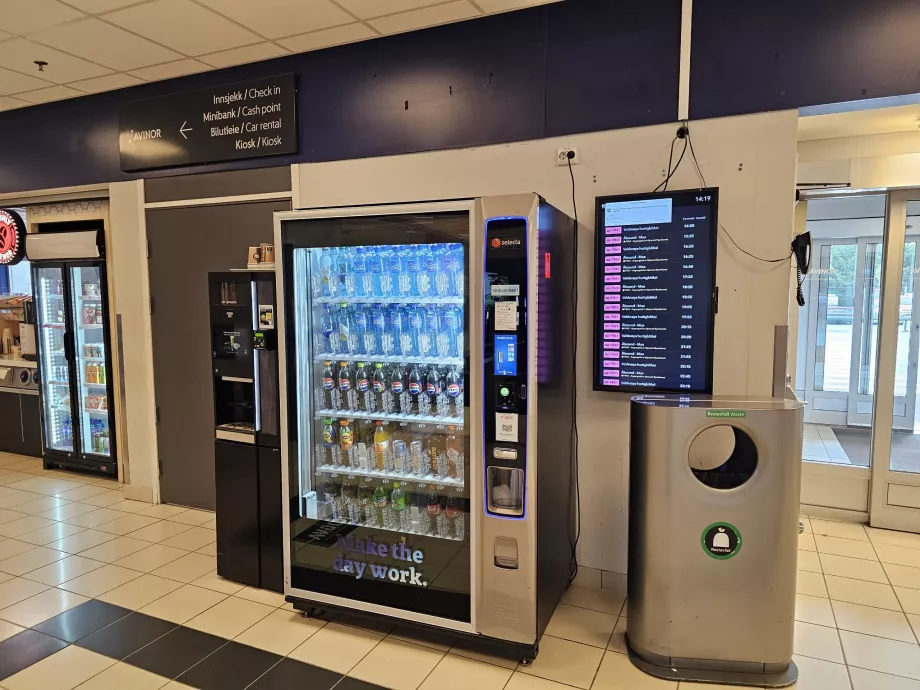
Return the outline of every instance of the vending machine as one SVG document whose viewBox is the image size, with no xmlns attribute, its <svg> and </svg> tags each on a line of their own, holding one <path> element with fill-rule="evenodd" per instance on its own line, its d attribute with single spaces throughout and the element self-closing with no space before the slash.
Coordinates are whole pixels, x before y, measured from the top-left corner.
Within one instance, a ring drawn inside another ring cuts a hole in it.
<svg viewBox="0 0 920 690">
<path fill-rule="evenodd" d="M 542 634 L 573 573 L 574 511 L 573 423 L 574 221 L 534 194 L 447 201 L 275 213 L 275 241 L 281 255 L 278 269 L 281 424 L 285 498 L 285 595 L 301 611 L 340 610 L 441 630 L 493 644 L 516 659 L 533 660 Z"/>
</svg>

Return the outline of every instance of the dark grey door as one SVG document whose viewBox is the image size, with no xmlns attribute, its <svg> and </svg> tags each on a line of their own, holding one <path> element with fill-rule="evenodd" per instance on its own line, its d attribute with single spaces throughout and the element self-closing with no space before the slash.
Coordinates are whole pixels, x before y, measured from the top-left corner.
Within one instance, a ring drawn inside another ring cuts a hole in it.
<svg viewBox="0 0 920 690">
<path fill-rule="evenodd" d="M 273 241 L 273 212 L 291 209 L 288 201 L 267 202 L 150 210 L 146 212 L 147 233 L 150 244 L 149 270 L 151 295 L 153 302 L 152 327 L 156 398 L 159 416 L 157 429 L 161 501 L 210 510 L 215 510 L 214 429 L 213 379 L 211 373 L 210 319 L 207 277 L 209 272 L 246 267 L 247 247 Z"/>
</svg>

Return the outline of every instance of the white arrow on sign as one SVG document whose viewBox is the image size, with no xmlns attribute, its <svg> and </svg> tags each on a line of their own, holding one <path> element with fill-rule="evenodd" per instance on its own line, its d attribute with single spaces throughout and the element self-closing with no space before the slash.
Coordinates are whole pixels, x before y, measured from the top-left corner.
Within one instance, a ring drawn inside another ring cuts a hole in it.
<svg viewBox="0 0 920 690">
<path fill-rule="evenodd" d="M 184 121 L 179 130 L 183 137 L 183 138 L 187 139 L 186 132 L 190 131 L 194 128 L 186 127 L 187 121 Z"/>
</svg>

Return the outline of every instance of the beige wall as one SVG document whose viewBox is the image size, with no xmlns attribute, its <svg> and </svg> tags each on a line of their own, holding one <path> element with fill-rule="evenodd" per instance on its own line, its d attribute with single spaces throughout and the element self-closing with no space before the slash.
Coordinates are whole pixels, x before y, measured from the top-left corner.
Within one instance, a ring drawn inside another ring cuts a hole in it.
<svg viewBox="0 0 920 690">
<path fill-rule="evenodd" d="M 805 141 L 798 143 L 798 183 L 848 183 L 852 189 L 864 189 L 920 186 L 920 131 Z"/>
<path fill-rule="evenodd" d="M 601 195 L 650 191 L 662 180 L 676 124 L 470 149 L 304 165 L 299 168 L 301 207 L 327 206 L 464 197 L 534 191 L 564 211 L 573 212 L 569 170 L 554 165 L 557 147 L 577 146 L 581 163 L 575 167 L 578 213 L 581 226 L 578 332 L 578 409 L 583 527 L 579 558 L 580 565 L 622 573 L 626 572 L 628 468 L 628 395 L 596 393 L 591 390 L 593 277 L 594 197 Z M 694 146 L 708 185 L 720 187 L 720 220 L 742 248 L 762 257 L 773 258 L 787 256 L 793 231 L 797 114 L 793 111 L 696 122 L 692 124 Z M 716 393 L 759 396 L 771 394 L 774 324 L 788 324 L 790 264 L 763 264 L 741 254 L 721 234 L 717 274 L 721 298 L 716 323 L 714 388 Z M 672 181 L 671 188 L 696 188 L 699 184 L 689 154 Z"/>
</svg>

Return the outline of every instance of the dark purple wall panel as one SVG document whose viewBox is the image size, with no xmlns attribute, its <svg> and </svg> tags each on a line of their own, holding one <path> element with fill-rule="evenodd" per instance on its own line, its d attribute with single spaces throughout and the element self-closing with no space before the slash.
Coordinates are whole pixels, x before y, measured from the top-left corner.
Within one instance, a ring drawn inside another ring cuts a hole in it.
<svg viewBox="0 0 920 690">
<path fill-rule="evenodd" d="M 740 2 L 736 0 L 698 0 L 694 2 L 690 109 L 692 118 L 706 118 L 767 111 L 920 92 L 920 0 L 773 0 L 761 2 Z"/>
<path fill-rule="evenodd" d="M 546 79 L 546 137 L 580 132 L 632 127 L 674 121 L 677 116 L 677 103 L 681 22 L 681 0 L 644 0 L 638 3 L 615 0 L 600 3 L 581 0 L 568 0 L 562 3 L 547 6 L 548 18 Z M 573 11 L 573 5 L 586 7 L 584 11 Z"/>
<path fill-rule="evenodd" d="M 120 171 L 117 144 L 117 109 L 120 102 L 284 73 L 297 74 L 301 148 L 297 155 L 159 171 L 140 175 L 149 177 L 375 156 L 518 141 L 554 135 L 669 122 L 676 118 L 680 12 L 680 0 L 566 0 L 560 3 L 425 30 L 90 96 L 0 113 L 0 193 L 133 179 Z"/>
</svg>

